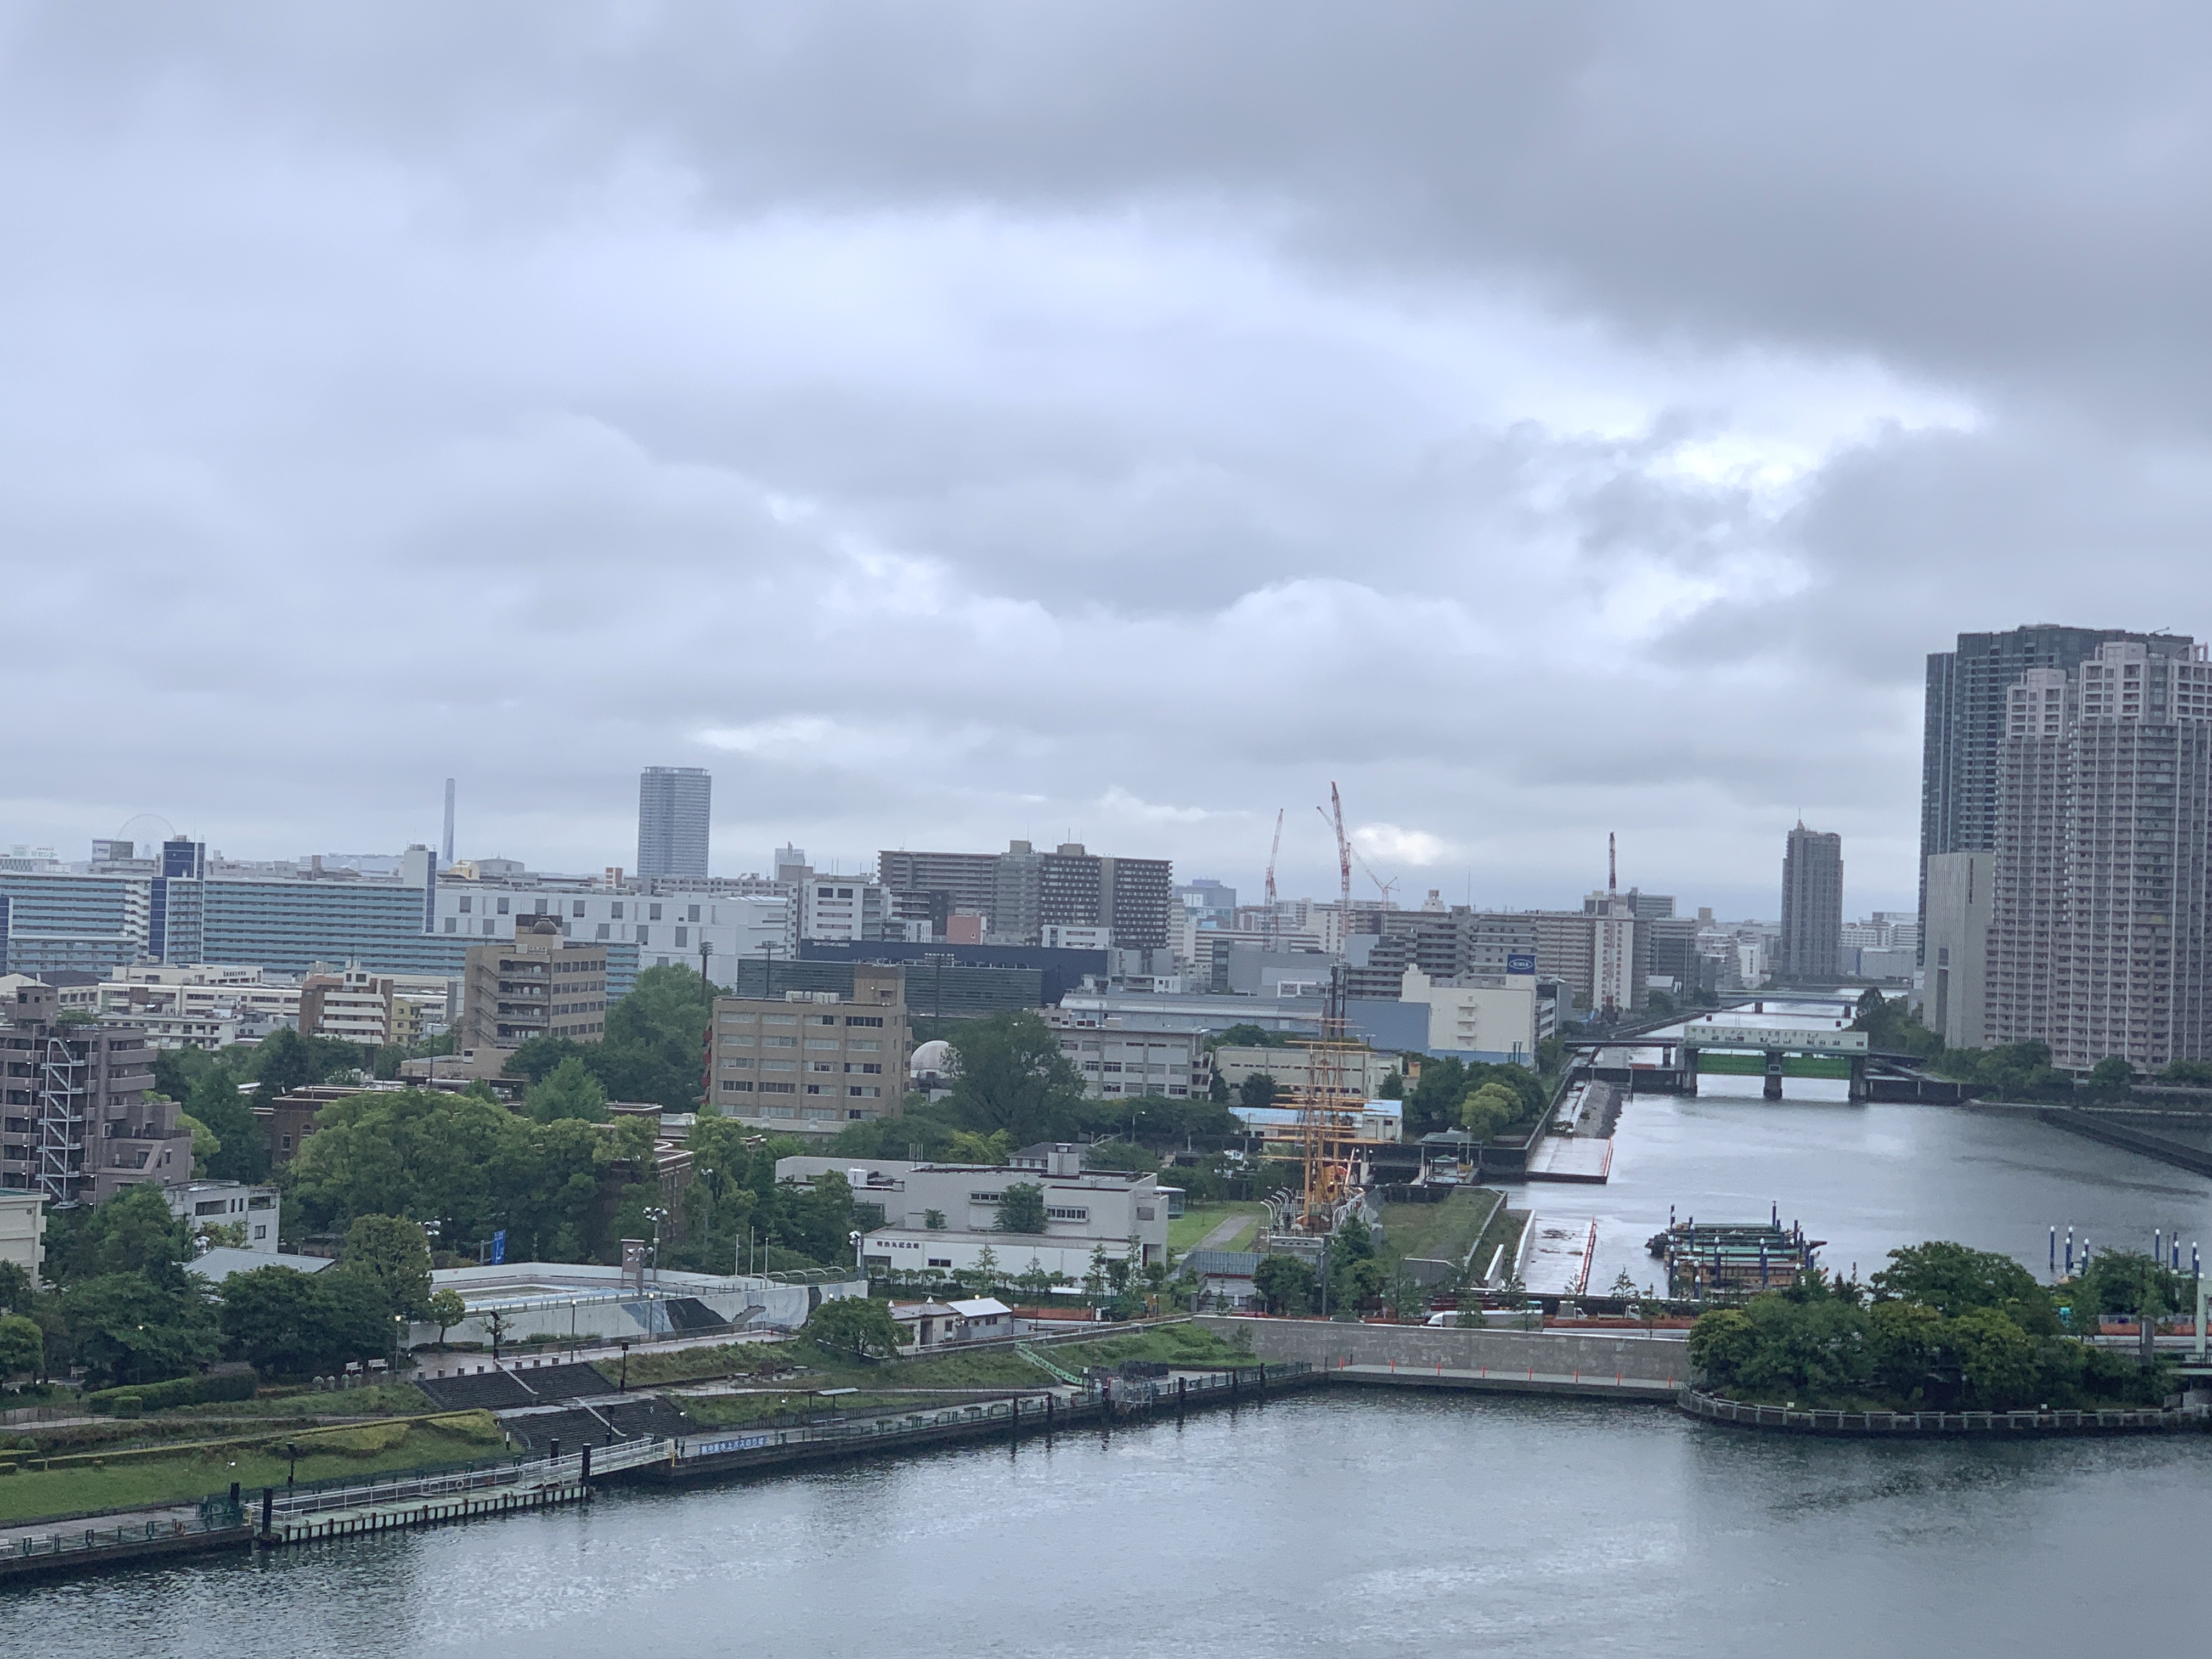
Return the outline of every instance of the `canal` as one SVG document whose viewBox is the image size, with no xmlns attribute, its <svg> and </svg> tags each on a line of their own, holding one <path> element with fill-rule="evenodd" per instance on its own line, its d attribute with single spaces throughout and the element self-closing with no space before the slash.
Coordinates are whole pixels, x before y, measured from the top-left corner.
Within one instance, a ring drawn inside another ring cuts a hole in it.
<svg viewBox="0 0 2212 1659">
<path fill-rule="evenodd" d="M 1698 1096 L 1636 1095 L 1621 1111 L 1607 1183 L 1601 1188 L 1530 1183 L 1512 1188 L 1511 1203 L 1553 1218 L 1595 1218 L 1599 1234 L 1589 1288 L 1601 1292 L 1625 1270 L 1640 1285 L 1658 1282 L 1661 1267 L 1644 1244 L 1674 1212 L 1708 1220 L 1765 1219 L 1775 1209 L 1827 1243 L 1820 1264 L 1867 1277 L 1897 1245 L 1942 1237 L 2011 1255 L 2042 1275 L 2052 1225 L 2099 1245 L 2149 1251 L 2154 1231 L 2212 1245 L 2212 1180 L 2048 1127 L 2032 1115 L 1911 1104 L 1849 1104 L 1844 1080 L 1788 1077 L 1782 1102 L 1765 1102 L 1760 1076 L 1710 1074 L 1700 1076 Z M 1776 1000 L 1764 1015 L 1727 1014 L 1728 1024 L 1797 1025 L 1839 1011 L 1832 1002 Z"/>
<path fill-rule="evenodd" d="M 618 1655 L 1179 1656 L 1561 1655 L 1835 1656 L 2063 1652 L 2094 1644 L 2172 1645 L 2194 1629 L 2188 1560 L 2206 1515 L 2204 1437 L 2012 1446 L 1807 1442 L 1694 1426 L 1662 1408 L 1337 1390 L 1173 1422 L 690 1491 L 607 1494 L 591 1507 L 13 1593 L 0 1601 L 11 1652 L 94 1659 L 252 1659 L 312 1651 L 576 1658 Z"/>
</svg>

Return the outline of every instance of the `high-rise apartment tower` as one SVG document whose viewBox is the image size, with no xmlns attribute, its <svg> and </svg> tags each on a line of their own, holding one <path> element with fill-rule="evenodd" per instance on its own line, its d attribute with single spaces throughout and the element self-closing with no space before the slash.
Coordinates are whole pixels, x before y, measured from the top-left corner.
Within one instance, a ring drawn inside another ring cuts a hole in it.
<svg viewBox="0 0 2212 1659">
<path fill-rule="evenodd" d="M 2108 641 L 2075 670 L 2030 669 L 2008 690 L 2000 759 L 1986 940 L 1984 1040 L 1992 1046 L 2036 1039 L 2050 1044 L 2054 1064 L 2079 1069 L 2118 1055 L 2144 1072 L 2212 1054 L 2212 920 L 2207 917 L 2207 850 L 2212 850 L 2212 667 L 2197 652 L 2178 658 L 2167 639 Z"/>
<path fill-rule="evenodd" d="M 1841 939 L 1843 866 L 1840 835 L 1810 830 L 1801 822 L 1789 833 L 1783 872 L 1782 915 L 1778 973 L 1784 983 L 1832 983 L 1837 980 Z"/>
<path fill-rule="evenodd" d="M 1933 855 L 1994 848 L 1999 751 L 2006 732 L 2008 695 L 2024 673 L 2036 668 L 2070 674 L 2107 641 L 2127 641 L 2143 646 L 2147 658 L 2187 661 L 2194 653 L 2189 637 L 2039 623 L 2006 631 L 1960 634 L 1953 651 L 1931 653 L 1928 657 L 1924 721 L 1920 922 L 1923 941 L 1928 921 L 1926 859 Z"/>
<path fill-rule="evenodd" d="M 637 874 L 643 881 L 668 877 L 706 877 L 708 868 L 711 777 L 704 768 L 652 766 L 642 770 L 639 795 Z"/>
</svg>

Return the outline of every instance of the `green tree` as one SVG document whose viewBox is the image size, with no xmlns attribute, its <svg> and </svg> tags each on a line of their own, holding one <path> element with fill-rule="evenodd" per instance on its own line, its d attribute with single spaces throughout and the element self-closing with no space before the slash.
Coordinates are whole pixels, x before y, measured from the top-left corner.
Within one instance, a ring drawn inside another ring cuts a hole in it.
<svg viewBox="0 0 2212 1659">
<path fill-rule="evenodd" d="M 1017 1182 L 1004 1188 L 994 1231 L 1005 1233 L 1042 1236 L 1047 1230 L 1044 1187 L 1036 1182 Z"/>
<path fill-rule="evenodd" d="M 221 1145 L 209 1158 L 207 1168 L 210 1178 L 253 1182 L 264 1179 L 269 1164 L 264 1137 L 246 1101 L 227 1068 L 210 1066 L 201 1070 L 185 1101 L 190 1115 L 208 1127 Z"/>
<path fill-rule="evenodd" d="M 349 1362 L 380 1358 L 388 1352 L 393 1333 L 392 1316 L 382 1290 L 373 1278 L 337 1268 L 311 1275 L 287 1267 L 274 1265 L 229 1276 L 222 1285 L 222 1328 L 234 1352 L 271 1376 L 297 1376 L 336 1373 Z"/>
<path fill-rule="evenodd" d="M 2124 1056 L 2112 1055 L 2100 1060 L 2092 1069 L 2087 1080 L 2087 1086 L 2093 1091 L 2106 1098 L 2125 1098 L 2130 1092 L 2136 1079 L 2136 1069 Z"/>
<path fill-rule="evenodd" d="M 979 1290 L 987 1292 L 997 1288 L 1002 1281 L 1002 1267 L 994 1249 L 987 1243 L 978 1254 L 975 1262 L 966 1275 L 974 1279 Z"/>
<path fill-rule="evenodd" d="M 1208 1100 L 1218 1104 L 1226 1104 L 1231 1098 L 1231 1090 L 1224 1076 L 1218 1070 L 1214 1070 L 1208 1078 Z"/>
<path fill-rule="evenodd" d="M 1887 1395 L 1901 1401 L 1918 1401 L 1930 1385 L 1932 1375 L 1944 1352 L 1943 1318 L 1938 1310 L 1915 1303 L 1891 1300 L 1875 1303 L 1868 1312 L 1868 1346 L 1871 1381 Z"/>
<path fill-rule="evenodd" d="M 1386 1074 L 1379 1087 L 1378 1098 L 1391 1100 L 1402 1100 L 1404 1097 L 1404 1080 L 1401 1073 L 1395 1070 Z"/>
<path fill-rule="evenodd" d="M 951 1100 L 965 1127 L 983 1133 L 1004 1130 L 1014 1146 L 1060 1136 L 1073 1118 L 1084 1092 L 1081 1075 L 1060 1049 L 1058 1036 L 1033 1010 L 1022 1009 L 966 1021 L 951 1038 L 955 1079 Z"/>
<path fill-rule="evenodd" d="M 437 1327 L 439 1346 L 441 1351 L 445 1348 L 447 1334 L 453 1327 L 463 1322 L 469 1316 L 466 1303 L 458 1291 L 447 1288 L 433 1291 L 423 1304 L 422 1317 Z"/>
<path fill-rule="evenodd" d="M 1470 1091 L 1459 1104 L 1460 1125 L 1478 1139 L 1487 1140 L 1510 1124 L 1521 1113 L 1521 1102 L 1512 1091 L 1502 1084 L 1491 1082 Z"/>
<path fill-rule="evenodd" d="M 536 1121 L 545 1122 L 568 1117 L 596 1123 L 607 1118 L 605 1090 L 580 1058 L 573 1055 L 562 1060 L 550 1073 L 524 1091 L 524 1107 L 527 1115 Z"/>
<path fill-rule="evenodd" d="M 870 1297 L 847 1297 L 824 1301 L 811 1311 L 802 1331 L 822 1351 L 842 1358 L 866 1362 L 894 1357 L 899 1346 L 899 1334 L 887 1304 Z"/>
<path fill-rule="evenodd" d="M 1248 1074 L 1236 1088 L 1239 1103 L 1245 1109 L 1264 1109 L 1273 1105 L 1277 1096 L 1277 1083 L 1270 1073 L 1255 1072 Z"/>
<path fill-rule="evenodd" d="M 145 1272 L 126 1271 L 93 1275 L 70 1284 L 61 1292 L 60 1309 L 77 1362 L 84 1365 L 93 1385 L 159 1381 L 182 1375 L 216 1355 L 215 1325 L 198 1283 L 179 1273 L 175 1287 L 157 1282 Z"/>
<path fill-rule="evenodd" d="M 15 1377 L 40 1371 L 44 1358 L 44 1334 L 39 1324 L 29 1317 L 11 1313 L 0 1316 L 0 1384 Z"/>
<path fill-rule="evenodd" d="M 36 1291 L 29 1271 L 14 1261 L 0 1260 L 0 1312 L 27 1314 L 32 1304 Z"/>
<path fill-rule="evenodd" d="M 1878 1299 L 1895 1298 L 1931 1307 L 1952 1319 L 1974 1309 L 1994 1309 L 2008 1312 L 2026 1328 L 2051 1334 L 2058 1329 L 2045 1291 L 2026 1269 L 2007 1255 L 1972 1249 L 1954 1242 L 1935 1241 L 1892 1251 L 1887 1267 L 1874 1274 L 1870 1283 Z"/>
<path fill-rule="evenodd" d="M 207 1127 L 181 1109 L 178 1115 L 179 1127 L 190 1134 L 192 1148 L 192 1178 L 202 1179 L 208 1176 L 208 1160 L 220 1151 L 222 1142 Z"/>
<path fill-rule="evenodd" d="M 1304 1313 L 1311 1309 L 1318 1282 L 1313 1267 L 1297 1257 L 1285 1254 L 1272 1254 L 1263 1257 L 1255 1272 L 1255 1286 L 1268 1313 L 1281 1315 Z"/>
<path fill-rule="evenodd" d="M 1967 1405 L 1973 1409 L 2006 1410 L 2037 1403 L 2038 1358 L 2036 1343 L 2014 1321 L 1994 1307 L 1978 1307 L 1950 1320 L 1943 1329 L 1946 1345 L 1956 1354 Z"/>
<path fill-rule="evenodd" d="M 356 1218 L 348 1231 L 341 1259 L 343 1271 L 364 1278 L 377 1287 L 390 1314 L 419 1317 L 431 1296 L 432 1267 L 427 1237 L 420 1224 L 400 1217 L 368 1214 Z"/>
</svg>

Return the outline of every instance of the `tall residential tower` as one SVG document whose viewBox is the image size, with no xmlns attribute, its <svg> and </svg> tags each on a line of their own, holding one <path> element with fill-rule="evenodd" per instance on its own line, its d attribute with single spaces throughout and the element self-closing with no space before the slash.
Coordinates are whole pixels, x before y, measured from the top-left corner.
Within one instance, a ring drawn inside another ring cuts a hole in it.
<svg viewBox="0 0 2212 1659">
<path fill-rule="evenodd" d="M 2191 640 L 2182 636 L 2047 624 L 2021 626 L 2008 631 L 1960 634 L 1953 651 L 1929 653 L 1927 663 L 1923 744 L 1921 899 L 1922 934 L 1928 931 L 1927 859 L 1936 855 L 1994 848 L 1999 751 L 2006 732 L 2008 693 L 2025 672 L 2039 668 L 2070 674 L 2107 641 L 2127 641 L 2142 646 L 2148 658 L 2186 661 L 2193 654 Z"/>
<path fill-rule="evenodd" d="M 1834 983 L 1838 977 L 1841 940 L 1843 865 L 1840 835 L 1809 830 L 1801 821 L 1788 836 L 1783 873 L 1782 912 L 1778 971 L 1783 983 Z"/>
<path fill-rule="evenodd" d="M 670 877 L 706 877 L 708 872 L 711 778 L 704 768 L 650 766 L 641 773 L 639 797 L 637 874 L 642 881 Z"/>
</svg>

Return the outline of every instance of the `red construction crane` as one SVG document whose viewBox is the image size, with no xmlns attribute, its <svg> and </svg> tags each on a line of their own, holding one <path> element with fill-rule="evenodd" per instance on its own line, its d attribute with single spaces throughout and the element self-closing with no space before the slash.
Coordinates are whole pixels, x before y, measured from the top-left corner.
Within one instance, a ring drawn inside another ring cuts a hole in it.
<svg viewBox="0 0 2212 1659">
<path fill-rule="evenodd" d="M 1279 808 L 1279 815 L 1266 872 L 1264 888 L 1264 899 L 1270 914 L 1271 921 L 1278 897 L 1276 867 L 1285 808 Z"/>
<path fill-rule="evenodd" d="M 1340 796 L 1336 783 L 1333 781 L 1331 786 L 1332 807 L 1334 811 L 1333 825 L 1340 854 L 1341 913 L 1348 921 L 1352 884 L 1352 856 L 1351 847 L 1344 828 Z"/>
</svg>

